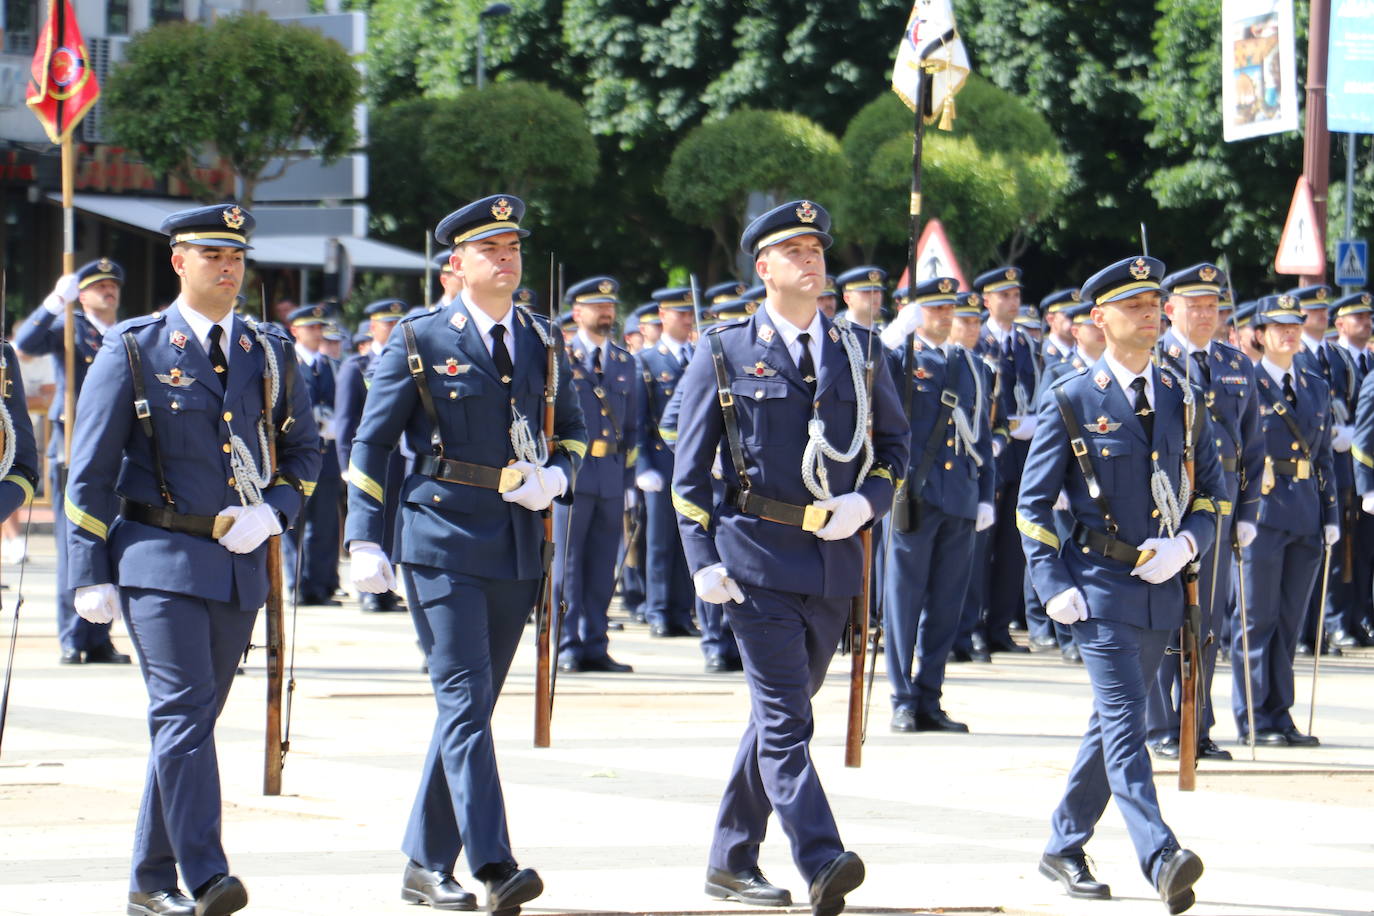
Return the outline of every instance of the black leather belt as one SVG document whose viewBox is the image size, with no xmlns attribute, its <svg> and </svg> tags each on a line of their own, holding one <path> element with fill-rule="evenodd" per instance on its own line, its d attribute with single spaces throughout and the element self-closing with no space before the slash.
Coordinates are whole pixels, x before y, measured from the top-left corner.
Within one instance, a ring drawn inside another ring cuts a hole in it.
<svg viewBox="0 0 1374 916">
<path fill-rule="evenodd" d="M 479 465 L 431 455 L 419 457 L 417 466 L 418 473 L 441 481 L 476 486 L 504 493 L 518 488 L 524 480 L 520 471 L 512 467 L 497 468 Z"/>
<path fill-rule="evenodd" d="M 1075 525 L 1073 540 L 1084 548 L 1135 567 L 1142 559 L 1141 551 L 1125 542 L 1080 524 Z"/>
<path fill-rule="evenodd" d="M 800 528 L 813 533 L 825 525 L 828 521 L 831 513 L 827 510 L 817 509 L 814 505 L 800 506 L 761 496 L 751 491 L 742 491 L 736 488 L 726 488 L 726 500 L 741 512 L 772 522 Z"/>
<path fill-rule="evenodd" d="M 1309 479 L 1312 475 L 1312 463 L 1306 459 L 1297 459 L 1295 460 L 1272 460 L 1272 467 L 1274 472 L 1302 480 Z"/>
<path fill-rule="evenodd" d="M 164 507 L 157 507 L 121 498 L 120 515 L 126 519 L 170 531 L 217 539 L 223 536 L 233 524 L 233 518 L 229 516 L 206 516 L 183 514 Z"/>
<path fill-rule="evenodd" d="M 1221 460 L 1221 465 L 1224 471 L 1232 473 L 1236 472 L 1238 465 L 1236 458 L 1227 458 L 1223 457 Z"/>
</svg>

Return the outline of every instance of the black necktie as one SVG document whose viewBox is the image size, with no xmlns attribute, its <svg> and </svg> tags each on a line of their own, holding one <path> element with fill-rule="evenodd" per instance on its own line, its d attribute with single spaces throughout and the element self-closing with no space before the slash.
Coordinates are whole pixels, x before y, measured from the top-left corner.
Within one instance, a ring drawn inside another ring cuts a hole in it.
<svg viewBox="0 0 1374 916">
<path fill-rule="evenodd" d="M 491 328 L 492 344 L 492 356 L 494 364 L 500 376 L 503 384 L 509 384 L 513 375 L 513 363 L 508 349 L 504 341 L 506 329 L 502 324 L 496 324 Z"/>
<path fill-rule="evenodd" d="M 1153 441 L 1153 412 L 1145 393 L 1146 381 L 1143 376 L 1134 379 L 1131 383 L 1131 387 L 1136 393 L 1134 404 L 1134 410 L 1144 429 L 1147 440 Z"/>
<path fill-rule="evenodd" d="M 1362 374 L 1368 373 L 1369 369 L 1369 354 L 1363 351 L 1359 354 L 1358 361 L 1359 369 Z"/>
<path fill-rule="evenodd" d="M 1297 409 L 1297 396 L 1292 384 L 1292 373 L 1285 373 L 1283 379 L 1283 394 L 1285 399 L 1292 408 Z"/>
<path fill-rule="evenodd" d="M 679 366 L 684 369 L 689 365 L 691 354 L 689 345 L 685 344 L 679 348 Z"/>
<path fill-rule="evenodd" d="M 1013 342 L 1011 334 L 1009 332 L 1004 339 L 1004 343 L 1003 347 L 1005 358 L 1012 359 L 1014 355 L 1013 350 Z"/>
<path fill-rule="evenodd" d="M 223 328 L 217 324 L 212 326 L 209 333 L 209 358 L 214 371 L 223 388 L 227 388 L 228 372 L 228 362 L 220 342 L 223 334 Z"/>
<path fill-rule="evenodd" d="M 1329 383 L 1331 380 L 1331 372 L 1329 359 L 1324 346 L 1319 346 L 1317 349 L 1318 359 L 1323 375 Z"/>
<path fill-rule="evenodd" d="M 797 361 L 797 365 L 805 383 L 814 393 L 815 389 L 816 372 L 809 346 L 811 336 L 807 333 L 800 333 L 797 338 L 797 342 L 800 347 L 800 353 Z"/>
<path fill-rule="evenodd" d="M 1207 351 L 1203 350 L 1194 351 L 1192 355 L 1198 366 L 1200 380 L 1203 388 L 1210 388 L 1210 369 L 1207 358 Z"/>
<path fill-rule="evenodd" d="M 602 355 L 601 347 L 597 347 L 593 352 L 592 368 L 594 373 L 599 379 L 603 376 Z"/>
</svg>

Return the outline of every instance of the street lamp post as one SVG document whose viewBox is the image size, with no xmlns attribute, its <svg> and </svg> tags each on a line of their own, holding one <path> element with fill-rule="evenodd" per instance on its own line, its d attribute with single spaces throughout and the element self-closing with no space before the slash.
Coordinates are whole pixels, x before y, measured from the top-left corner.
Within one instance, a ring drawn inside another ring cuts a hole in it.
<svg viewBox="0 0 1374 916">
<path fill-rule="evenodd" d="M 512 11 L 512 7 L 506 3 L 492 3 L 479 13 L 478 22 L 478 32 L 476 66 L 476 86 L 479 91 L 485 86 L 485 63 L 484 56 L 485 34 L 485 20 L 492 18 L 497 18 L 507 15 Z"/>
</svg>

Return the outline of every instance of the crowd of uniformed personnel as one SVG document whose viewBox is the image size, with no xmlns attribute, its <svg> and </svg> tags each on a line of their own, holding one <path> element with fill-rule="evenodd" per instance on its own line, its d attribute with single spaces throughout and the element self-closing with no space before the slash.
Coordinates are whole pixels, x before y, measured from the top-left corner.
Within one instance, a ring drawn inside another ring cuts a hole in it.
<svg viewBox="0 0 1374 916">
<path fill-rule="evenodd" d="M 750 719 L 727 784 L 707 863 L 708 895 L 765 906 L 792 902 L 756 865 L 769 813 L 781 818 L 816 915 L 834 916 L 864 877 L 863 862 L 844 847 L 809 754 L 811 707 L 867 573 L 873 575 L 871 614 L 881 628 L 893 732 L 970 730 L 946 712 L 945 666 L 990 661 L 993 653 L 1053 652 L 1088 670 L 1095 708 L 1039 869 L 1075 897 L 1108 898 L 1083 849 L 1111 796 L 1123 813 L 1143 871 L 1172 914 L 1190 907 L 1203 864 L 1162 822 L 1148 758 L 1180 755 L 1180 668 L 1165 653 L 1178 645 L 1185 568 L 1197 570 L 1206 699 L 1219 655 L 1231 659 L 1233 721 L 1242 744 L 1316 746 L 1293 721 L 1295 657 L 1374 644 L 1374 383 L 1370 296 L 1311 285 L 1236 305 L 1224 270 L 1206 261 L 1170 273 L 1160 260 L 1135 254 L 1028 306 L 1021 269 L 999 265 L 962 289 L 953 277 L 927 277 L 889 293 L 889 273 L 873 264 L 827 274 L 830 216 L 818 203 L 794 200 L 756 218 L 740 239 L 760 282 L 661 288 L 616 329 L 620 282 L 590 271 L 567 287 L 557 319 L 521 281 L 524 202 L 495 194 L 456 210 L 438 224 L 440 301 L 430 309 L 384 298 L 350 336 L 326 304 L 292 309 L 283 328 L 236 314 L 254 218 L 229 203 L 176 213 L 165 225 L 182 294 L 162 311 L 118 321 L 123 269 L 104 257 L 65 277 L 13 336 L 20 352 L 53 356 L 58 382 L 49 452 L 58 548 L 60 662 L 129 663 L 110 640 L 110 622 L 123 615 L 149 691 L 152 752 L 133 859 L 130 914 L 230 914 L 248 902 L 219 842 L 220 802 L 212 733 L 266 590 L 265 540 L 284 533 L 286 581 L 304 604 L 340 604 L 340 544 L 364 612 L 409 611 L 437 702 L 436 724 L 404 841 L 403 899 L 445 910 L 475 909 L 478 901 L 452 875 L 461 851 L 495 913 L 511 916 L 543 890 L 538 873 L 518 865 L 507 831 L 489 719 L 542 580 L 540 513 L 553 512 L 553 599 L 567 608 L 556 649 L 560 672 L 632 672 L 610 654 L 610 634 L 643 623 L 653 638 L 699 638 L 707 673 L 743 672 L 751 690 Z M 0 511 L 32 496 L 39 465 L 20 381 L 5 390 L 16 446 Z M 1225 760 L 1210 700 L 1200 710 L 1198 757 Z M 76 377 L 63 372 L 64 308 L 76 299 Z M 69 464 L 61 390 L 70 382 L 79 395 Z M 857 533 L 868 528 L 875 548 L 866 560 Z M 608 615 L 618 592 L 625 618 Z"/>
</svg>

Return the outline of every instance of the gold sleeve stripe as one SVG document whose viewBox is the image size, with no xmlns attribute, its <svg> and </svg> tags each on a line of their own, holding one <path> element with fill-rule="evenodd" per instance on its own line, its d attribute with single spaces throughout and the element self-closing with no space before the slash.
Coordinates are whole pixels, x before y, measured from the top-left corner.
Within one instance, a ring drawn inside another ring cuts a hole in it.
<svg viewBox="0 0 1374 916">
<path fill-rule="evenodd" d="M 1061 546 L 1058 536 L 1053 532 L 1033 522 L 1018 511 L 1016 515 L 1017 529 L 1023 534 L 1056 550 Z"/>
<path fill-rule="evenodd" d="M 886 468 L 879 468 L 872 470 L 868 476 L 886 479 L 895 485 L 895 480 L 890 470 Z"/>
<path fill-rule="evenodd" d="M 380 504 L 384 502 L 384 488 L 377 482 L 362 472 L 356 465 L 350 462 L 348 470 L 348 481 L 360 489 Z M 313 493 L 313 484 L 308 487 Z"/>
<path fill-rule="evenodd" d="M 84 512 L 64 493 L 64 512 L 72 523 L 102 540 L 106 540 L 108 535 L 108 526 L 95 517 Z"/>
<path fill-rule="evenodd" d="M 991 430 L 991 435 L 999 435 L 1009 439 L 1009 432 L 1007 427 L 1003 426 L 998 426 Z"/>
<path fill-rule="evenodd" d="M 1207 497 L 1196 497 L 1192 503 L 1190 511 L 1197 512 L 1202 511 L 1214 513 L 1218 512 L 1216 503 L 1211 499 Z"/>
<path fill-rule="evenodd" d="M 710 513 L 686 499 L 674 487 L 671 492 L 672 503 L 674 507 L 680 514 L 697 523 L 704 529 L 709 530 L 710 522 Z"/>
<path fill-rule="evenodd" d="M 1357 446 L 1352 444 L 1351 449 L 1352 456 L 1360 463 L 1367 467 L 1374 468 L 1374 457 Z"/>
<path fill-rule="evenodd" d="M 302 489 L 304 497 L 308 498 L 314 494 L 317 485 L 317 481 L 302 481 Z"/>
<path fill-rule="evenodd" d="M 34 490 L 33 486 L 27 479 L 20 475 L 10 475 L 3 478 L 3 481 L 11 482 L 19 486 L 25 495 L 24 503 L 26 504 L 32 501 L 34 494 Z"/>
<path fill-rule="evenodd" d="M 639 452 L 639 448 L 635 446 L 627 453 L 626 460 L 626 465 L 633 465 L 636 463 Z"/>
<path fill-rule="evenodd" d="M 585 457 L 587 449 L 587 445 L 584 441 L 573 439 L 562 439 L 556 441 L 556 447 L 561 448 L 571 454 L 575 455 L 580 459 Z"/>
<path fill-rule="evenodd" d="M 1230 516 L 1233 512 L 1233 504 L 1229 501 L 1219 501 L 1220 514 L 1223 516 Z"/>
<path fill-rule="evenodd" d="M 662 439 L 666 442 L 676 442 L 678 439 L 678 431 L 675 429 L 660 428 L 659 432 Z"/>
</svg>

